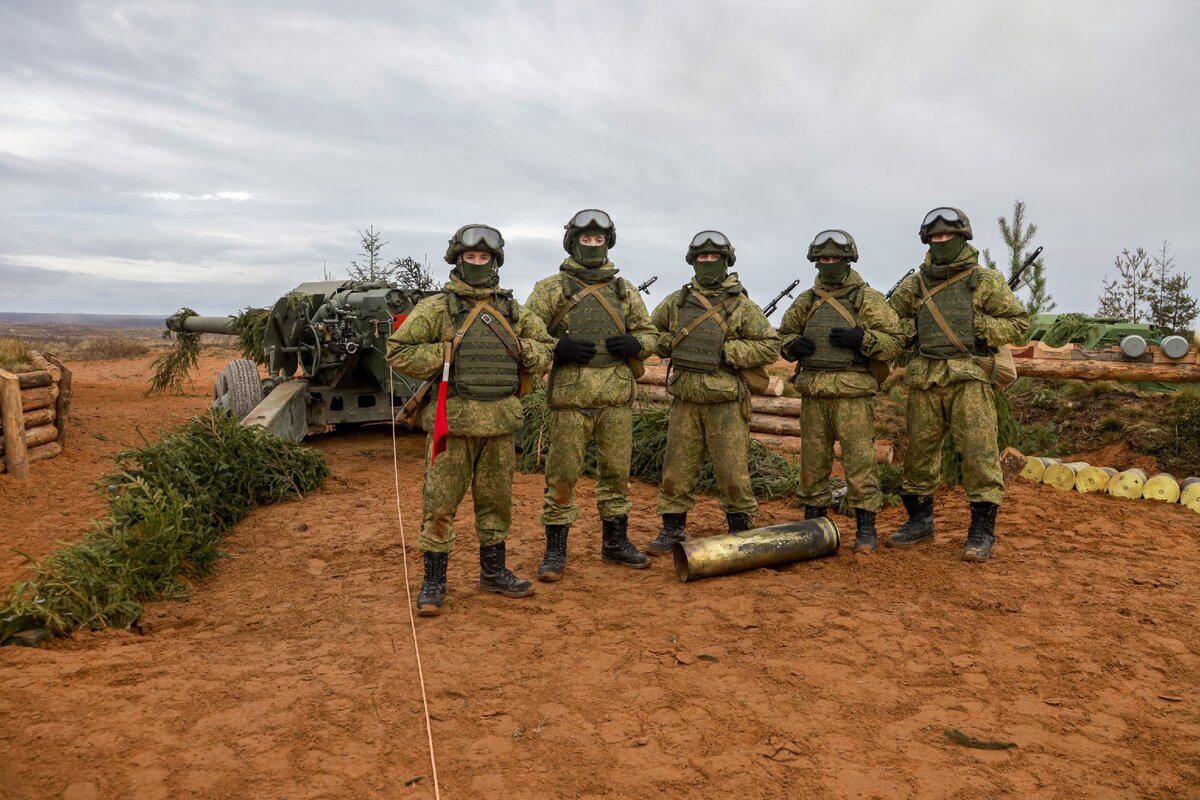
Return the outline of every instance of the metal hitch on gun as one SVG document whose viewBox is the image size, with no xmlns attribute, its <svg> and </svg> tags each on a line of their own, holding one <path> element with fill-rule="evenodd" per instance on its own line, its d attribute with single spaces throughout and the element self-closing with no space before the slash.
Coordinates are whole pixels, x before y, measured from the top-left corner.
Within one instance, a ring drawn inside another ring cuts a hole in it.
<svg viewBox="0 0 1200 800">
<path fill-rule="evenodd" d="M 686 582 L 714 576 L 725 575 L 763 567 L 783 566 L 799 561 L 816 559 L 836 554 L 840 546 L 840 534 L 836 524 L 829 516 L 816 519 L 784 523 L 737 533 L 691 540 L 676 545 L 673 554 L 675 568 L 680 580 Z"/>
</svg>

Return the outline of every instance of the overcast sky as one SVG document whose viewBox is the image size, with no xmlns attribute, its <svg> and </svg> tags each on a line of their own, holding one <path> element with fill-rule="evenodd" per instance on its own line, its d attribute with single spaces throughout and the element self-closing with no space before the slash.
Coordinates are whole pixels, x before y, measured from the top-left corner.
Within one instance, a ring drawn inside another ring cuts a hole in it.
<svg viewBox="0 0 1200 800">
<path fill-rule="evenodd" d="M 995 220 L 1021 198 L 1037 224 L 1059 310 L 1094 311 L 1100 282 L 1120 250 L 1171 241 L 1179 265 L 1200 291 L 1200 56 L 1200 2 L 1121 2 L 1016 0 L 955 2 L 395 2 L 95 0 L 5 0 L 0 5 L 0 310 L 165 314 L 185 305 L 207 314 L 269 304 L 297 283 L 344 272 L 359 247 L 357 231 L 371 224 L 385 233 L 385 256 L 427 257 L 440 280 L 446 240 L 461 223 L 484 222 L 500 227 L 508 242 L 502 280 L 522 297 L 561 262 L 562 224 L 580 207 L 601 207 L 613 214 L 620 235 L 612 259 L 635 282 L 659 274 L 652 302 L 686 281 L 685 244 L 701 228 L 722 229 L 737 247 L 739 271 L 752 296 L 763 303 L 794 277 L 812 281 L 804 248 L 817 230 L 842 226 L 857 238 L 865 278 L 883 290 L 923 256 L 916 229 L 927 209 L 954 204 L 972 216 L 977 246 L 1003 250 Z"/>
</svg>

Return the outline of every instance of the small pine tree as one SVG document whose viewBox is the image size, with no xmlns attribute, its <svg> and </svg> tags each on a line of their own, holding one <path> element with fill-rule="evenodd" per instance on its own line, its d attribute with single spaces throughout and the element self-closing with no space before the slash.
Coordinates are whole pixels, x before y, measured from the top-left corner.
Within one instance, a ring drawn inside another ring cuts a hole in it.
<svg viewBox="0 0 1200 800">
<path fill-rule="evenodd" d="M 1097 315 L 1117 317 L 1133 323 L 1140 323 L 1146 320 L 1150 313 L 1150 304 L 1154 291 L 1154 263 L 1143 248 L 1139 247 L 1132 253 L 1126 249 L 1113 261 L 1116 275 L 1105 279 L 1102 284 L 1102 293 L 1099 299 Z"/>
<path fill-rule="evenodd" d="M 431 291 L 438 288 L 427 263 L 422 263 L 411 257 L 406 257 L 393 260 L 390 264 L 395 281 L 400 288 L 422 291 Z"/>
<path fill-rule="evenodd" d="M 1164 239 L 1158 252 L 1152 257 L 1153 265 L 1152 287 L 1149 299 L 1149 316 L 1153 323 L 1178 334 L 1187 332 L 1200 311 L 1200 304 L 1195 297 L 1188 294 L 1191 277 L 1184 274 L 1175 274 L 1175 258 L 1170 252 L 1170 243 Z"/>
<path fill-rule="evenodd" d="M 372 225 L 364 230 L 359 232 L 362 251 L 359 255 L 365 259 L 365 263 L 361 263 L 352 259 L 348 275 L 352 281 L 375 282 L 390 280 L 393 270 L 382 259 L 382 247 L 388 243 L 383 241 L 381 232 L 375 230 Z"/>
<path fill-rule="evenodd" d="M 997 218 L 1002 237 L 1009 252 L 1008 279 L 1010 280 L 1015 276 L 1027 257 L 1027 251 L 1038 229 L 1036 224 L 1025 222 L 1026 205 L 1019 198 L 1014 203 L 1011 225 L 1004 216 Z M 1029 315 L 1051 311 L 1058 306 L 1047 290 L 1044 258 L 1039 258 L 1025 272 L 1022 281 L 1030 290 L 1029 298 L 1024 304 Z M 985 252 L 985 263 L 990 268 L 997 268 L 989 253 Z"/>
</svg>

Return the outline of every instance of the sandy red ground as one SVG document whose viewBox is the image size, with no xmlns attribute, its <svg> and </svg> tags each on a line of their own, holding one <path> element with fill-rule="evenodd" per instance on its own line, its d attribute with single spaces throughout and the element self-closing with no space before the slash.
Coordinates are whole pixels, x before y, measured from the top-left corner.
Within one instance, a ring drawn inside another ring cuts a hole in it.
<svg viewBox="0 0 1200 800">
<path fill-rule="evenodd" d="M 418 622 L 443 797 L 1183 798 L 1200 796 L 1200 518 L 1181 507 L 1068 493 L 1016 482 L 1000 515 L 1000 541 L 991 564 L 960 562 L 967 512 L 959 492 L 938 498 L 939 541 L 915 550 L 835 558 L 684 585 L 663 560 L 638 573 L 600 563 L 590 481 L 585 483 L 566 579 L 520 601 L 478 593 L 470 507 L 461 515 L 444 616 Z M 335 471 L 326 487 L 302 501 L 258 509 L 232 531 L 217 575 L 198 586 L 190 602 L 153 602 L 137 631 L 84 633 L 42 649 L 0 648 L 0 798 L 424 798 L 434 796 L 405 598 L 401 538 L 395 516 L 390 436 L 383 428 L 315 438 Z M 19 549 L 36 556 L 82 532 L 103 506 L 87 489 L 109 467 L 111 454 L 181 420 L 207 402 L 202 379 L 192 397 L 144 399 L 148 360 L 77 365 L 74 425 L 63 457 L 36 465 L 28 483 L 0 474 L 0 579 L 20 575 Z M 530 577 L 540 557 L 540 476 L 517 476 L 510 563 Z M 421 440 L 406 435 L 399 440 L 401 491 L 414 592 L 420 564 L 413 548 L 419 515 Z M 631 536 L 642 543 L 655 533 L 654 487 L 635 483 Z M 948 740 L 946 729 L 1018 744 L 1007 750 L 970 750 Z M 691 518 L 698 532 L 716 532 L 722 520 L 711 498 Z M 796 511 L 779 501 L 764 507 L 764 523 L 793 519 Z M 893 508 L 880 518 L 886 531 L 903 517 Z M 209 356 L 201 374 L 211 375 L 220 361 Z M 837 518 L 851 540 L 853 523 Z"/>
</svg>

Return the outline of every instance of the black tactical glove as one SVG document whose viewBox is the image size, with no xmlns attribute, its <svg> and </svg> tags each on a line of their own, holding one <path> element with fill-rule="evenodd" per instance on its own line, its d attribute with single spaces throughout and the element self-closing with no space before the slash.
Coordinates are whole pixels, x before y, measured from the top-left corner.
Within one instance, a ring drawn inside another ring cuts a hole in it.
<svg viewBox="0 0 1200 800">
<path fill-rule="evenodd" d="M 624 358 L 634 357 L 638 355 L 642 352 L 642 346 L 640 342 L 636 337 L 626 334 L 607 337 L 604 343 L 606 349 L 610 354 Z"/>
<path fill-rule="evenodd" d="M 861 345 L 865 334 L 863 329 L 859 327 L 847 328 L 836 327 L 831 329 L 829 337 L 831 344 L 836 347 L 842 347 L 854 349 L 856 352 Z"/>
<path fill-rule="evenodd" d="M 800 335 L 789 344 L 787 348 L 790 356 L 796 360 L 814 353 L 816 349 L 816 342 L 806 336 Z"/>
<path fill-rule="evenodd" d="M 554 352 L 555 361 L 562 363 L 581 364 L 588 364 L 595 356 L 597 351 L 594 341 L 579 339 L 563 338 L 558 340 Z"/>
</svg>

